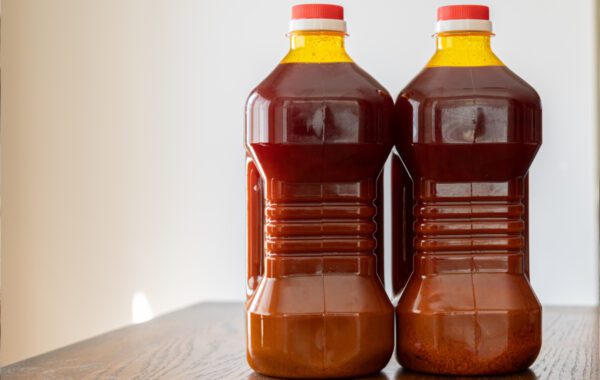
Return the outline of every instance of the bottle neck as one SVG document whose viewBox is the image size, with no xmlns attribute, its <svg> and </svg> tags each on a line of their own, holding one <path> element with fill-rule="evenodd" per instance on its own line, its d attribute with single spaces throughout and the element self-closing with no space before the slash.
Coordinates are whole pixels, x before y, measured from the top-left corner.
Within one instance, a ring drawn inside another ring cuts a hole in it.
<svg viewBox="0 0 600 380">
<path fill-rule="evenodd" d="M 345 34 L 341 32 L 325 31 L 295 31 L 290 34 L 290 49 L 288 53 L 281 62 L 282 64 L 289 63 L 326 63 L 353 62 L 345 50 L 344 43 Z"/>
<path fill-rule="evenodd" d="M 492 33 L 488 32 L 447 32 L 436 34 L 436 52 L 427 64 L 427 67 L 452 66 L 460 67 L 469 66 L 505 66 L 493 52 L 491 48 L 491 41 Z"/>
</svg>

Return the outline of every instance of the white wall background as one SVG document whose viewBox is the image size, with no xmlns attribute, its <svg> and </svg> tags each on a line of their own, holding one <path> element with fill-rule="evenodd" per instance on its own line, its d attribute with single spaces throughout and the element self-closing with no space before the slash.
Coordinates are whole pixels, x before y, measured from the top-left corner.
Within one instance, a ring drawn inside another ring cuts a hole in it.
<svg viewBox="0 0 600 380">
<path fill-rule="evenodd" d="M 3 0 L 1 41 L 2 93 L 2 329 L 1 364 L 6 364 L 146 318 L 204 300 L 242 300 L 244 281 L 243 107 L 246 95 L 277 63 L 287 50 L 286 29 L 291 1 L 97 0 Z M 505 63 L 540 91 L 544 106 L 544 144 L 531 170 L 531 249 L 533 286 L 544 304 L 595 304 L 598 298 L 596 84 L 596 36 L 594 0 L 543 2 L 531 0 L 490 1 L 495 30 L 494 49 Z M 348 50 L 355 60 L 396 95 L 404 84 L 421 69 L 433 51 L 432 33 L 436 6 L 449 3 L 437 1 L 344 1 L 349 28 Z"/>
</svg>

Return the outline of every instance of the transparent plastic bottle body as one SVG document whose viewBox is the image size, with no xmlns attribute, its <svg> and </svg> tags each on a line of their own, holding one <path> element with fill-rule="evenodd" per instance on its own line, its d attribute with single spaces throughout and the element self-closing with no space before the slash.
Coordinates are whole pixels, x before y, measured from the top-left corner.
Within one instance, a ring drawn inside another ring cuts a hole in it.
<svg viewBox="0 0 600 380">
<path fill-rule="evenodd" d="M 391 187 L 392 191 L 391 198 L 391 215 L 392 255 L 391 259 L 392 273 L 392 292 L 395 299 L 400 295 L 406 284 L 413 270 L 414 251 L 413 248 L 413 185 L 412 180 L 400 158 L 398 153 L 395 149 L 391 157 Z"/>
<path fill-rule="evenodd" d="M 397 359 L 404 367 L 423 372 L 466 375 L 506 373 L 525 369 L 534 362 L 541 345 L 541 307 L 529 283 L 528 272 L 528 169 L 541 144 L 541 103 L 535 90 L 498 61 L 491 64 L 478 64 L 477 59 L 489 54 L 489 34 L 458 35 L 450 46 L 457 47 L 464 42 L 470 48 L 479 46 L 478 54 L 472 54 L 473 65 L 463 61 L 457 66 L 443 60 L 427 67 L 402 91 L 396 102 L 399 119 L 396 147 L 412 179 L 413 190 L 412 211 L 414 269 L 396 305 L 397 329 Z"/>
<path fill-rule="evenodd" d="M 309 62 L 283 62 L 250 94 L 246 110 L 246 147 L 248 155 L 248 197 L 249 235 L 248 246 L 247 359 L 253 369 L 267 375 L 291 378 L 349 377 L 377 372 L 386 365 L 393 351 L 393 307 L 386 294 L 378 274 L 377 253 L 381 253 L 381 245 L 376 239 L 382 226 L 377 225 L 378 182 L 385 162 L 393 144 L 391 133 L 391 119 L 394 111 L 393 101 L 383 87 L 351 61 L 316 63 Z"/>
</svg>

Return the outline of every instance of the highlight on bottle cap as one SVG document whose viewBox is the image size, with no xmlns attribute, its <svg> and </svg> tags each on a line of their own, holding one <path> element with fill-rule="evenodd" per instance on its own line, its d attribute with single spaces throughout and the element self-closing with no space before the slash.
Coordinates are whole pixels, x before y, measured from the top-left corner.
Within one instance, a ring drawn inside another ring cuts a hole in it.
<svg viewBox="0 0 600 380">
<path fill-rule="evenodd" d="M 448 6 L 443 6 L 438 8 L 437 13 L 436 33 L 452 31 L 479 31 L 492 32 L 492 24 L 489 18 L 489 7 L 482 5 L 450 5 Z"/>
<path fill-rule="evenodd" d="M 342 6 L 329 4 L 300 4 L 292 7 L 292 14 L 289 29 L 290 32 L 302 30 L 326 30 L 331 31 L 346 32 L 346 23 L 344 20 L 344 10 Z"/>
</svg>

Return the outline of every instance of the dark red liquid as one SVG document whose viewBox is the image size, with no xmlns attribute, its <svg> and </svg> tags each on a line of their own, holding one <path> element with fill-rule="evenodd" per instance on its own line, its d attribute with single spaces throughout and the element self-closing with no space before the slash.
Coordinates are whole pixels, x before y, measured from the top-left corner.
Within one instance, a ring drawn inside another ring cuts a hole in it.
<svg viewBox="0 0 600 380">
<path fill-rule="evenodd" d="M 393 309 L 376 271 L 382 267 L 375 254 L 381 251 L 382 242 L 376 241 L 382 228 L 376 224 L 379 213 L 375 202 L 381 198 L 377 184 L 385 161 L 392 147 L 391 120 L 394 111 L 392 100 L 383 87 L 353 63 L 311 64 L 281 64 L 250 95 L 247 106 L 246 146 L 248 151 L 249 237 L 249 297 L 247 305 L 247 358 L 252 368 L 264 374 L 283 377 L 347 377 L 377 372 L 385 366 L 393 350 Z"/>
<path fill-rule="evenodd" d="M 403 167 L 396 164 L 393 175 L 395 203 L 401 204 L 400 196 L 413 202 L 409 212 L 412 220 L 414 270 L 397 304 L 397 357 L 402 366 L 418 371 L 448 374 L 494 374 L 526 369 L 535 359 L 541 346 L 541 307 L 528 282 L 528 217 L 527 171 L 541 143 L 541 108 L 539 96 L 530 86 L 504 66 L 488 67 L 438 67 L 425 69 L 402 91 L 396 103 L 400 118 L 396 146 L 412 180 L 403 175 Z M 395 265 L 395 290 L 400 290 L 406 281 L 406 270 Z M 395 226 L 395 256 L 401 252 L 403 237 Z M 412 198 L 402 194 L 406 188 L 412 188 Z M 402 212 L 402 208 L 396 207 L 393 212 Z M 396 215 L 394 221 L 403 220 Z"/>
</svg>

